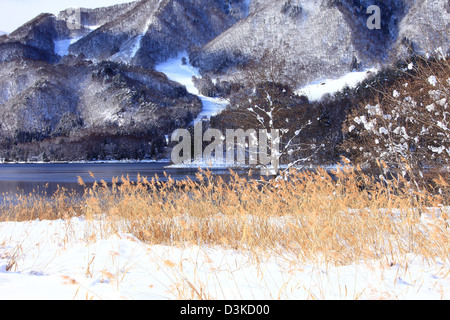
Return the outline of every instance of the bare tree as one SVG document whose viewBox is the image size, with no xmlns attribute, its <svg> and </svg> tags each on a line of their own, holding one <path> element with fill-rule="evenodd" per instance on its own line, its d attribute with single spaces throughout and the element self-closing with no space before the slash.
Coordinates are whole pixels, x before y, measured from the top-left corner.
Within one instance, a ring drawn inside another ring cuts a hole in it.
<svg viewBox="0 0 450 320">
<path fill-rule="evenodd" d="M 231 123 L 245 130 L 250 128 L 267 130 L 268 133 L 277 131 L 277 141 L 280 147 L 277 156 L 280 163 L 287 164 L 288 168 L 295 165 L 304 164 L 312 160 L 314 155 L 322 148 L 315 143 L 311 132 L 313 122 L 318 120 L 305 97 L 300 97 L 293 92 L 292 87 L 296 84 L 293 80 L 287 77 L 285 60 L 278 50 L 266 50 L 260 60 L 249 63 L 242 72 L 239 80 L 234 81 L 239 83 L 239 89 L 230 97 L 231 107 L 221 115 L 221 119 L 232 119 Z M 230 121 L 225 120 L 228 125 Z"/>
</svg>

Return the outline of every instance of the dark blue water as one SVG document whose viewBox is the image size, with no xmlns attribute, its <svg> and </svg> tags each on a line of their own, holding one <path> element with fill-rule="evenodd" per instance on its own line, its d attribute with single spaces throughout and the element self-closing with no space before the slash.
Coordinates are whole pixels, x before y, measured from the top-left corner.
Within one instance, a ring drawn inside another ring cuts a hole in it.
<svg viewBox="0 0 450 320">
<path fill-rule="evenodd" d="M 0 164 L 0 197 L 5 193 L 14 194 L 19 192 L 26 194 L 40 192 L 46 192 L 52 194 L 60 187 L 80 192 L 83 188 L 77 184 L 79 175 L 88 186 L 95 181 L 100 182 L 102 179 L 107 182 L 111 182 L 114 177 L 128 176 L 130 180 L 136 181 L 138 174 L 142 177 L 147 177 L 149 180 L 157 174 L 160 181 L 168 180 L 164 175 L 164 171 L 175 180 L 185 179 L 188 175 L 193 181 L 198 170 L 193 168 L 169 168 L 167 162 L 146 162 L 142 163 L 57 163 L 23 164 Z M 211 170 L 216 174 L 227 174 L 228 170 Z M 91 176 L 90 172 L 95 175 L 95 179 Z"/>
</svg>

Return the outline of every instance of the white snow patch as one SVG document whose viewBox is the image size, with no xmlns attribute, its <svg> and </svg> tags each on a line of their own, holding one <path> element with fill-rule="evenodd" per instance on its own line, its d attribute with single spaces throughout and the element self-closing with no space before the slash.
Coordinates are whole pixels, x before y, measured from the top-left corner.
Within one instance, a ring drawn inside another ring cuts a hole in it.
<svg viewBox="0 0 450 320">
<path fill-rule="evenodd" d="M 94 26 L 85 25 L 85 27 L 86 27 L 93 31 L 99 28 L 100 27 L 102 26 L 100 25 L 92 25 Z"/>
<path fill-rule="evenodd" d="M 429 77 L 428 80 L 428 81 L 431 85 L 436 86 L 437 82 L 437 80 L 436 76 L 433 75 Z"/>
<path fill-rule="evenodd" d="M 199 91 L 195 86 L 192 77 L 200 77 L 198 70 L 189 64 L 189 60 L 186 53 L 178 54 L 178 57 L 174 58 L 162 63 L 155 66 L 155 70 L 164 73 L 169 79 L 177 82 L 185 86 L 188 92 L 195 95 L 199 95 Z M 186 63 L 184 66 L 182 60 L 184 58 L 186 59 Z"/>
<path fill-rule="evenodd" d="M 68 55 L 69 53 L 69 46 L 74 43 L 75 43 L 80 39 L 83 37 L 75 37 L 77 38 L 73 38 L 61 40 L 56 40 L 54 41 L 55 47 L 55 54 L 56 54 L 62 57 Z"/>
<path fill-rule="evenodd" d="M 346 74 L 342 77 L 338 79 L 324 79 L 313 83 L 297 90 L 295 93 L 299 95 L 303 95 L 307 96 L 310 101 L 316 101 L 323 97 L 326 94 L 333 94 L 343 89 L 347 86 L 353 89 L 359 83 L 367 78 L 370 74 L 378 72 L 376 68 L 372 68 L 361 72 L 351 72 Z"/>
<path fill-rule="evenodd" d="M 380 134 L 389 135 L 389 131 L 384 127 L 380 127 L 382 128 L 379 128 L 379 132 Z"/>
<path fill-rule="evenodd" d="M 198 96 L 202 102 L 203 108 L 201 112 L 194 121 L 194 123 L 203 119 L 208 119 L 213 116 L 224 110 L 229 103 L 227 100 L 220 98 L 207 97 L 200 94 L 193 81 L 193 77 L 201 77 L 198 70 L 191 65 L 190 66 L 188 55 L 185 53 L 180 53 L 177 57 L 155 66 L 155 70 L 164 73 L 168 78 L 185 86 L 187 91 L 190 93 Z M 183 65 L 183 57 L 186 63 Z"/>
</svg>

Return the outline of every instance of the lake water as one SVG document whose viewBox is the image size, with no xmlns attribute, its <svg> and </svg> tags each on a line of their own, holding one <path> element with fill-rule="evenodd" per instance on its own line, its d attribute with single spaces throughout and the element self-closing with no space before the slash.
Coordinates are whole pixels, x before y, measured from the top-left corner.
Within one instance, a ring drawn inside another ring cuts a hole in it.
<svg viewBox="0 0 450 320">
<path fill-rule="evenodd" d="M 141 162 L 139 163 L 50 163 L 28 164 L 0 164 L 0 199 L 4 193 L 16 193 L 21 190 L 26 194 L 38 191 L 46 190 L 48 194 L 52 194 L 58 187 L 63 187 L 69 190 L 73 190 L 78 191 L 83 189 L 78 184 L 78 176 L 80 176 L 86 184 L 93 183 L 96 179 L 99 183 L 101 179 L 111 183 L 113 177 L 129 176 L 132 181 L 136 181 L 138 174 L 149 179 L 149 180 L 157 174 L 161 181 L 167 180 L 164 175 L 164 171 L 175 180 L 180 180 L 189 176 L 193 181 L 195 178 L 195 173 L 199 171 L 194 168 L 170 168 L 168 162 Z M 229 171 L 225 169 L 216 169 L 212 171 L 216 174 L 227 174 Z M 95 179 L 91 177 L 90 172 L 94 173 Z"/>
</svg>

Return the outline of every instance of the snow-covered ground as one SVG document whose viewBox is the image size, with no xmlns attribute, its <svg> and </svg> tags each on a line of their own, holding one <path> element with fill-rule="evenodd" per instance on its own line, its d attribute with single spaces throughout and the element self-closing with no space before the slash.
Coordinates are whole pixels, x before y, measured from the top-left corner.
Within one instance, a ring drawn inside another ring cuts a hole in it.
<svg viewBox="0 0 450 320">
<path fill-rule="evenodd" d="M 310 101 L 315 101 L 321 98 L 326 94 L 333 94 L 343 89 L 347 86 L 350 88 L 354 88 L 357 84 L 366 79 L 369 75 L 377 72 L 378 69 L 373 68 L 360 72 L 350 72 L 346 74 L 342 77 L 337 79 L 323 79 L 315 82 L 299 89 L 295 92 L 299 95 L 306 95 Z"/>
<path fill-rule="evenodd" d="M 69 53 L 69 46 L 74 43 L 75 43 L 83 37 L 82 36 L 60 40 L 56 40 L 54 41 L 55 47 L 55 54 L 56 54 L 62 57 L 68 55 Z M 87 26 L 87 25 L 84 27 L 88 28 L 92 31 L 93 31 L 100 27 L 99 25 L 95 26 Z"/>
<path fill-rule="evenodd" d="M 198 70 L 189 64 L 189 59 L 186 53 L 180 53 L 177 58 L 170 59 L 167 61 L 156 66 L 154 70 L 164 73 L 169 79 L 177 82 L 185 86 L 187 91 L 190 93 L 198 96 L 202 102 L 203 108 L 201 112 L 194 121 L 195 123 L 203 119 L 208 119 L 226 108 L 228 101 L 224 99 L 207 97 L 200 94 L 198 90 L 195 86 L 192 79 L 193 76 L 200 77 Z M 185 58 L 186 64 L 183 64 L 183 58 Z"/>
<path fill-rule="evenodd" d="M 68 55 L 69 53 L 69 46 L 74 43 L 78 41 L 82 37 L 75 37 L 77 38 L 72 38 L 61 40 L 56 40 L 54 41 L 55 45 L 55 54 L 56 54 L 62 57 Z"/>
<path fill-rule="evenodd" d="M 89 221 L 82 218 L 73 218 L 69 220 L 17 222 L 0 222 L 0 299 L 50 299 L 54 300 L 85 299 L 196 299 L 199 292 L 203 298 L 232 300 L 253 299 L 448 299 L 450 295 L 450 266 L 448 261 L 427 262 L 419 256 L 409 255 L 397 260 L 386 257 L 373 261 L 339 267 L 324 263 L 303 263 L 290 254 L 251 253 L 204 246 L 171 247 L 145 244 L 129 234 L 110 231 L 105 220 Z"/>
</svg>

